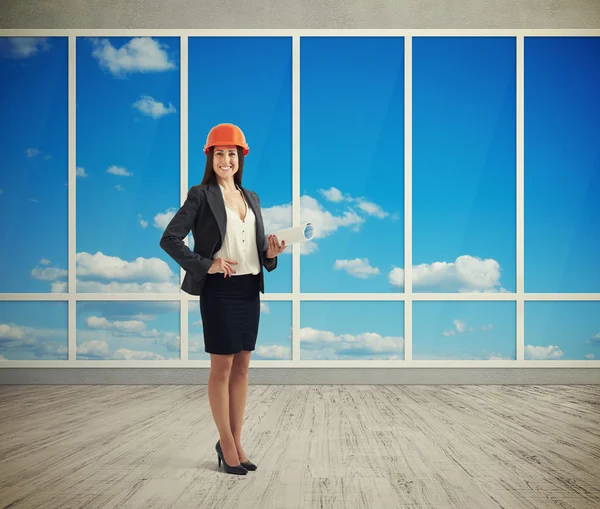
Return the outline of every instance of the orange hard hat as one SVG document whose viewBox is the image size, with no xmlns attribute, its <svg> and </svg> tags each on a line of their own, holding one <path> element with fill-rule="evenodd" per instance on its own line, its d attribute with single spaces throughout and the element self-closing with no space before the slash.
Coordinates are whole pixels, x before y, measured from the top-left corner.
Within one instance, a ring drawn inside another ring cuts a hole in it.
<svg viewBox="0 0 600 509">
<path fill-rule="evenodd" d="M 207 137 L 206 143 L 204 147 L 204 153 L 207 154 L 211 147 L 218 145 L 238 145 L 242 147 L 244 156 L 248 154 L 249 150 L 249 146 L 246 142 L 244 134 L 239 127 L 230 123 L 223 123 L 217 125 L 211 129 Z"/>
</svg>

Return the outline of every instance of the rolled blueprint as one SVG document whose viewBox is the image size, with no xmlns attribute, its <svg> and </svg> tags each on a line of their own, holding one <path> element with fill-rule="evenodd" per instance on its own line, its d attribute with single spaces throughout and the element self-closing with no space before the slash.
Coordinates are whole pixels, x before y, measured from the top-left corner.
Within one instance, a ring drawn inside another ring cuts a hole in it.
<svg viewBox="0 0 600 509">
<path fill-rule="evenodd" d="M 305 224 L 294 227 L 278 230 L 272 234 L 276 236 L 279 243 L 285 241 L 286 246 L 307 241 L 313 238 L 314 233 L 314 229 L 311 223 L 305 223 Z"/>
</svg>

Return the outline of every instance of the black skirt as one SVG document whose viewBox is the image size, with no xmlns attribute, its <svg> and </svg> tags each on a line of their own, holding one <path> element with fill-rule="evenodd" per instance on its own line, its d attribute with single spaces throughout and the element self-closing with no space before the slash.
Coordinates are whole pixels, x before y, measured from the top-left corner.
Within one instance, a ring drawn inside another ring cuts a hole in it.
<svg viewBox="0 0 600 509">
<path fill-rule="evenodd" d="M 205 352 L 215 354 L 234 354 L 243 350 L 248 351 L 255 351 L 260 315 L 260 276 L 249 274 L 224 277 L 223 273 L 207 274 L 199 299 L 203 328 Z"/>
</svg>

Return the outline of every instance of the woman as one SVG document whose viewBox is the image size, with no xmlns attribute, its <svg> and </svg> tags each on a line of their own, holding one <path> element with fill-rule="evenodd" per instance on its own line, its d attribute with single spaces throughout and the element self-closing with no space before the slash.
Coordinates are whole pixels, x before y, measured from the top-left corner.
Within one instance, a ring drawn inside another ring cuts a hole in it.
<svg viewBox="0 0 600 509">
<path fill-rule="evenodd" d="M 188 293 L 199 296 L 204 335 L 205 351 L 210 353 L 211 363 L 208 387 L 208 395 L 212 413 L 220 438 L 216 445 L 219 467 L 223 460 L 225 472 L 244 475 L 257 468 L 246 456 L 241 443 L 241 434 L 248 384 L 248 369 L 251 353 L 255 349 L 260 315 L 260 292 L 264 293 L 264 267 L 270 272 L 277 267 L 277 257 L 285 248 L 285 241 L 280 246 L 275 235 L 265 236 L 259 198 L 254 192 L 242 187 L 243 160 L 249 151 L 243 132 L 234 124 L 219 124 L 209 131 L 204 150 L 207 157 L 204 177 L 201 184 L 191 187 L 185 202 L 172 219 L 162 235 L 160 245 L 186 272 L 181 288 Z M 183 241 L 191 229 L 194 237 L 194 250 L 190 250 Z"/>
</svg>

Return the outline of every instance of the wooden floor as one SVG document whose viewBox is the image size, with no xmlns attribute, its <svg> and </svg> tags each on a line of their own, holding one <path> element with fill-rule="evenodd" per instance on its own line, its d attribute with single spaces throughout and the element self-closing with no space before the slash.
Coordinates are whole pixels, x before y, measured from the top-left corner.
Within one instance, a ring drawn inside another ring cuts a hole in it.
<svg viewBox="0 0 600 509">
<path fill-rule="evenodd" d="M 209 407 L 206 386 L 0 386 L 0 508 L 120 508 L 169 508 L 262 509 L 323 508 L 327 509 L 450 508 L 541 508 L 600 508 L 600 385 L 559 386 L 474 385 L 420 386 L 270 386 L 250 385 L 242 438 L 248 458 L 258 464 L 258 470 L 239 477 L 219 471 L 214 446 L 218 438 Z"/>
</svg>

